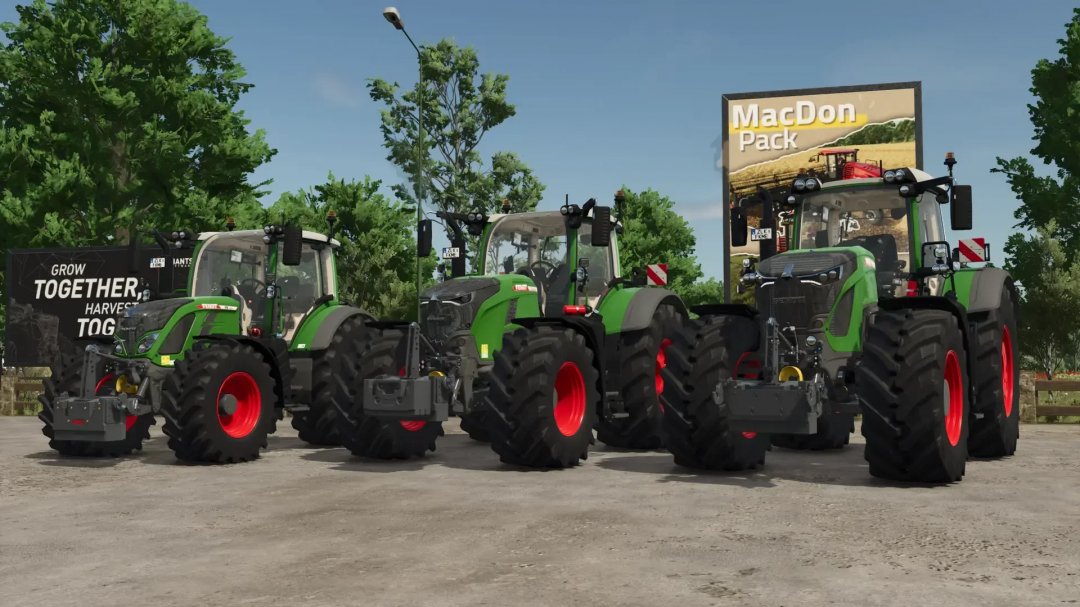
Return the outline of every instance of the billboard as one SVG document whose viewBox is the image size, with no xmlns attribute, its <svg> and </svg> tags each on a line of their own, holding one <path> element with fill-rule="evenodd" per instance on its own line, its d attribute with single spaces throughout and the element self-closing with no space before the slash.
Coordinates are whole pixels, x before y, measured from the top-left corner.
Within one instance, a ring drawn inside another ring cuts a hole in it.
<svg viewBox="0 0 1080 607">
<path fill-rule="evenodd" d="M 128 275 L 128 247 L 95 247 L 60 249 L 9 250 L 7 254 L 7 296 L 4 365 L 15 367 L 50 366 L 62 353 L 69 352 L 79 338 L 114 334 L 117 315 L 135 304 L 140 277 L 146 279 L 156 290 L 165 259 L 160 248 L 143 246 L 138 275 Z M 185 288 L 191 259 L 191 249 L 174 249 L 174 289 Z"/>
<path fill-rule="evenodd" d="M 879 176 L 882 169 L 906 167 L 922 168 L 921 82 L 907 82 L 859 86 L 777 91 L 724 95 L 722 108 L 721 167 L 726 206 L 723 214 L 725 302 L 731 302 L 739 276 L 732 266 L 740 267 L 742 258 L 758 254 L 760 241 L 753 238 L 769 236 L 777 240 L 778 250 L 794 248 L 792 226 L 780 206 L 796 176 L 800 174 L 812 175 L 826 182 L 840 179 Z M 752 231 L 745 247 L 731 248 L 728 208 L 746 204 L 748 223 Z M 772 192 L 778 214 L 776 234 L 756 233 L 761 217 L 761 205 L 754 205 L 760 186 Z"/>
</svg>

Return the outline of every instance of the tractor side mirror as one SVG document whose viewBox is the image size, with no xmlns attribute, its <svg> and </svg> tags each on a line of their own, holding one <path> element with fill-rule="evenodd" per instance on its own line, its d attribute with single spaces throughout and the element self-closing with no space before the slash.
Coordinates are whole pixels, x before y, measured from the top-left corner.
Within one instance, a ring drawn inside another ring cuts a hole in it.
<svg viewBox="0 0 1080 607">
<path fill-rule="evenodd" d="M 606 247 L 610 244 L 612 227 L 611 222 L 611 208 L 604 206 L 595 206 L 592 210 L 593 217 L 591 235 L 591 244 L 595 247 Z"/>
<path fill-rule="evenodd" d="M 298 266 L 301 264 L 302 252 L 302 228 L 298 226 L 287 226 L 283 228 L 283 241 L 281 253 L 282 260 L 282 264 L 286 266 Z"/>
<path fill-rule="evenodd" d="M 746 246 L 748 225 L 747 221 L 746 210 L 741 207 L 737 206 L 730 209 L 730 215 L 731 247 L 741 247 Z"/>
<path fill-rule="evenodd" d="M 432 222 L 429 218 L 418 222 L 417 243 L 417 257 L 424 258 L 430 257 L 432 250 Z"/>
<path fill-rule="evenodd" d="M 951 217 L 951 226 L 953 230 L 971 230 L 973 226 L 972 190 L 970 185 L 953 185 L 952 190 Z"/>
</svg>

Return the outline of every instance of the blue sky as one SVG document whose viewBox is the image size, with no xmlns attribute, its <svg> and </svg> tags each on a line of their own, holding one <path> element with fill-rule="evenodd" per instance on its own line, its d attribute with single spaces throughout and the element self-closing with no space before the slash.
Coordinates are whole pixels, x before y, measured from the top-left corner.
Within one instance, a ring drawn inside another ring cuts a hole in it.
<svg viewBox="0 0 1080 607">
<path fill-rule="evenodd" d="M 945 151 L 956 152 L 958 179 L 973 185 L 976 207 L 974 236 L 987 236 L 999 261 L 1004 240 L 1012 230 L 1016 202 L 1002 176 L 989 174 L 995 158 L 1025 155 L 1033 145 L 1027 113 L 1031 70 L 1038 59 L 1057 57 L 1057 41 L 1071 15 L 1071 3 L 1056 0 L 955 2 L 845 3 L 690 1 L 544 2 L 381 0 L 193 0 L 217 34 L 228 38 L 255 87 L 240 103 L 255 128 L 262 128 L 279 154 L 255 176 L 274 180 L 270 197 L 323 182 L 330 170 L 339 178 L 374 177 L 388 186 L 404 178 L 386 159 L 379 129 L 379 108 L 366 94 L 365 79 L 379 76 L 411 87 L 416 78 L 416 56 L 406 39 L 380 15 L 387 1 L 396 5 L 417 44 L 449 37 L 478 50 L 482 70 L 509 74 L 508 95 L 518 114 L 486 136 L 480 148 L 485 157 L 498 150 L 516 151 L 548 187 L 541 208 L 556 208 L 567 194 L 579 202 L 593 196 L 604 202 L 623 184 L 634 190 L 653 188 L 677 201 L 676 209 L 691 221 L 698 239 L 697 256 L 707 275 L 721 277 L 721 173 L 714 169 L 714 142 L 721 133 L 721 95 L 727 93 L 917 80 L 923 83 L 925 158 L 928 171 L 942 175 Z M 0 10 L 0 20 L 16 18 L 11 4 Z"/>
</svg>

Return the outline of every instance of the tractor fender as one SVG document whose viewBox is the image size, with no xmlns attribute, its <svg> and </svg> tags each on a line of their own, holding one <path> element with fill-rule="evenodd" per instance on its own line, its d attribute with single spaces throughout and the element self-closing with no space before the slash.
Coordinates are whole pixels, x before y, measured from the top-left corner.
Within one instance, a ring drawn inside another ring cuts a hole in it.
<svg viewBox="0 0 1080 607">
<path fill-rule="evenodd" d="M 262 339 L 241 335 L 212 334 L 204 336 L 195 336 L 195 343 L 204 341 L 233 343 L 233 344 L 250 346 L 261 355 L 271 369 L 271 376 L 280 388 L 281 395 L 274 407 L 283 408 L 285 404 L 285 397 L 291 387 L 285 384 L 282 366 L 289 367 L 288 344 L 281 338 Z"/>
<path fill-rule="evenodd" d="M 925 309 L 942 310 L 952 313 L 956 318 L 961 333 L 966 356 L 968 375 L 969 402 L 974 403 L 975 395 L 976 362 L 972 352 L 970 331 L 967 310 L 950 294 L 942 297 L 932 296 L 900 297 L 883 299 L 878 301 L 878 311 L 898 311 L 904 309 Z"/>
<path fill-rule="evenodd" d="M 633 294 L 626 308 L 621 325 L 621 332 L 627 332 L 643 330 L 651 325 L 653 316 L 658 306 L 665 303 L 674 305 L 686 317 L 688 312 L 684 303 L 678 295 L 669 290 L 656 288 L 642 288 Z"/>
<path fill-rule="evenodd" d="M 1001 293 L 1004 288 L 1012 288 L 1012 279 L 1004 269 L 987 267 L 977 270 L 972 280 L 967 313 L 974 313 L 991 311 L 999 307 L 1001 300 Z"/>
<path fill-rule="evenodd" d="M 513 324 L 529 329 L 539 326 L 552 326 L 569 328 L 582 335 L 588 346 L 594 353 L 594 362 L 599 373 L 600 389 L 600 414 L 605 415 L 608 404 L 606 393 L 607 387 L 607 378 L 606 357 L 603 341 L 605 333 L 602 323 L 575 316 L 564 316 L 562 317 L 548 317 L 514 318 Z"/>
<path fill-rule="evenodd" d="M 362 309 L 350 306 L 338 306 L 326 315 L 317 329 L 308 350 L 314 351 L 325 350 L 330 344 L 339 327 L 347 320 L 355 316 L 362 316 L 365 322 L 372 322 L 376 321 L 375 317 Z"/>
</svg>

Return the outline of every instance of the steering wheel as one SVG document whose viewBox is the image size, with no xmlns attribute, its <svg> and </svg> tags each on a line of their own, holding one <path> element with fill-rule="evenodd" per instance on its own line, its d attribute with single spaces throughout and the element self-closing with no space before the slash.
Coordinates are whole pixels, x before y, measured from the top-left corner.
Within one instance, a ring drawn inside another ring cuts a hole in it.
<svg viewBox="0 0 1080 607">
<path fill-rule="evenodd" d="M 545 272 L 545 278 L 549 277 L 556 269 L 555 265 L 547 261 L 543 260 L 539 260 L 532 263 L 529 267 L 531 272 L 536 265 L 545 266 L 548 268 Z"/>
<path fill-rule="evenodd" d="M 266 287 L 265 283 L 257 279 L 251 278 L 246 278 L 239 281 L 238 286 L 243 286 L 247 283 L 252 283 L 256 286 L 252 287 L 255 295 L 257 296 L 264 292 Z"/>
</svg>

